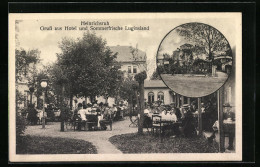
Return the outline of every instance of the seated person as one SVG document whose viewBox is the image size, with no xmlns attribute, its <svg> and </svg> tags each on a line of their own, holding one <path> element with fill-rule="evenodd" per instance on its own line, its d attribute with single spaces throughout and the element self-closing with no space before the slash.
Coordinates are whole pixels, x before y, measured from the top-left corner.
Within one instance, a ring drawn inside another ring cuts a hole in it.
<svg viewBox="0 0 260 167">
<path fill-rule="evenodd" d="M 120 104 L 120 108 L 119 106 L 120 110 L 120 117 L 123 118 L 124 118 L 124 109 L 123 104 Z"/>
<path fill-rule="evenodd" d="M 100 107 L 98 107 L 100 111 L 100 116 L 102 114 L 104 109 L 104 105 L 103 102 L 101 102 L 97 105 Z"/>
<path fill-rule="evenodd" d="M 112 110 L 110 110 L 107 103 L 105 104 L 104 105 L 104 113 L 100 115 L 102 116 L 99 117 L 99 123 L 102 130 L 106 130 L 107 129 L 106 124 L 111 123 L 112 125 Z"/>
<path fill-rule="evenodd" d="M 85 131 L 86 121 L 87 121 L 86 116 L 86 109 L 83 109 L 83 107 L 81 103 L 79 103 L 78 108 L 78 113 L 80 116 L 82 123 L 81 123 L 84 128 Z M 78 129 L 81 130 L 81 129 L 82 128 Z M 86 107 L 85 105 L 84 107 Z"/>
<path fill-rule="evenodd" d="M 162 119 L 166 118 L 168 114 L 167 110 L 165 109 L 167 108 L 162 108 L 162 111 L 160 115 L 162 116 Z"/>
<path fill-rule="evenodd" d="M 175 108 L 172 108 L 169 113 L 174 121 L 175 122 L 177 122 L 178 119 L 175 113 L 177 112 L 173 109 Z"/>
<path fill-rule="evenodd" d="M 165 109 L 164 109 L 161 115 L 162 117 L 162 119 L 176 122 L 177 121 L 177 117 L 176 116 L 173 112 L 169 111 L 169 112 Z"/>
<path fill-rule="evenodd" d="M 95 115 L 100 114 L 100 109 L 99 109 L 97 104 L 94 104 L 92 108 L 91 109 L 91 113 Z"/>
<path fill-rule="evenodd" d="M 182 116 L 182 115 L 179 108 L 175 107 L 174 108 L 175 114 L 177 118 L 177 120 L 181 120 Z"/>
<path fill-rule="evenodd" d="M 152 116 L 152 112 L 150 106 L 146 106 L 148 107 L 144 110 L 144 120 L 143 124 L 144 126 L 142 127 L 147 128 L 148 128 L 152 126 L 152 118 L 151 120 Z"/>
<path fill-rule="evenodd" d="M 150 112 L 150 107 L 148 105 L 147 108 L 144 109 L 144 114 L 148 115 Z"/>
<path fill-rule="evenodd" d="M 167 108 L 166 110 L 165 108 L 161 114 L 163 122 L 164 121 L 177 122 L 177 118 L 175 114 L 174 115 L 174 110 L 172 109 L 171 111 L 170 108 Z M 165 123 L 163 127 L 163 132 L 164 134 L 166 130 L 171 131 L 167 134 L 170 134 L 175 133 L 173 134 L 178 135 L 180 134 L 179 131 L 179 126 L 178 124 L 174 124 L 170 123 L 172 124 Z M 170 111 L 167 111 L 168 110 Z"/>
</svg>

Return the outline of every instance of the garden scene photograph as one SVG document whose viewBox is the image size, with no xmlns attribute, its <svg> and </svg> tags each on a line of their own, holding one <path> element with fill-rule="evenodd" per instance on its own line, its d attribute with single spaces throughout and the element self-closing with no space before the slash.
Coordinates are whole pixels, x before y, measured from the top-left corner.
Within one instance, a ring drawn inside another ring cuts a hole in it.
<svg viewBox="0 0 260 167">
<path fill-rule="evenodd" d="M 161 18 L 153 19 L 140 18 L 132 19 L 85 19 L 85 23 L 98 28 L 89 31 L 84 24 L 85 30 L 79 28 L 83 19 L 14 19 L 13 54 L 9 55 L 9 63 L 14 65 L 10 77 L 11 86 L 10 97 L 10 141 L 15 141 L 11 152 L 19 161 L 51 161 L 56 160 L 63 161 L 103 161 L 146 160 L 178 160 L 180 155 L 191 158 L 199 156 L 212 155 L 217 159 L 233 157 L 239 150 L 237 122 L 240 117 L 236 101 L 237 97 L 236 86 L 236 46 L 233 41 L 231 47 L 224 35 L 232 29 L 222 28 L 223 34 L 213 27 L 206 24 L 194 22 L 182 24 L 184 19 L 179 18 L 169 24 L 168 19 Z M 140 26 L 149 26 L 149 30 L 108 30 L 107 27 Z M 78 27 L 73 30 L 62 29 L 69 25 L 73 27 Z M 43 30 L 39 27 L 49 27 L 53 30 Z M 55 30 L 59 25 L 62 30 Z M 215 18 L 209 20 L 212 24 Z"/>
<path fill-rule="evenodd" d="M 159 47 L 157 55 L 157 60 L 158 72 L 167 86 L 177 93 L 191 97 L 200 97 L 208 95 L 219 89 L 226 81 L 232 69 L 232 50 L 226 38 L 215 28 L 209 25 L 193 22 L 195 23 L 186 23 L 175 28 L 165 36 Z"/>
</svg>

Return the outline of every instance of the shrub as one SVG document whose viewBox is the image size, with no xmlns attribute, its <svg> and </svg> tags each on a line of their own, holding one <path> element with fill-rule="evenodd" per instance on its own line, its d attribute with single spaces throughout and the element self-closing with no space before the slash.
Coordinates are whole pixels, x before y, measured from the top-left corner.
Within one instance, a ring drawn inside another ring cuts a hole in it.
<svg viewBox="0 0 260 167">
<path fill-rule="evenodd" d="M 37 114 L 38 113 L 36 109 L 35 110 L 34 105 L 30 104 L 28 107 L 27 111 L 28 113 L 28 117 L 27 118 L 29 122 L 33 125 L 37 124 L 38 119 Z"/>
<path fill-rule="evenodd" d="M 24 135 L 24 132 L 26 128 L 26 121 L 25 117 L 24 117 L 17 112 L 16 113 L 16 137 L 19 138 L 23 133 Z"/>
</svg>

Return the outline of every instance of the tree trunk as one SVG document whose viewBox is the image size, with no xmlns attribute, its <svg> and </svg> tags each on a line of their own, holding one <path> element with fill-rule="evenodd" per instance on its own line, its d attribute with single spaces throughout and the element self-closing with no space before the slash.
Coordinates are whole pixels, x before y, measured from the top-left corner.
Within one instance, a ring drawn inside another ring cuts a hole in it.
<svg viewBox="0 0 260 167">
<path fill-rule="evenodd" d="M 65 87 L 63 83 L 62 85 L 62 91 L 61 106 L 61 131 L 64 132 L 64 120 L 65 122 L 64 117 L 64 108 L 65 110 L 64 101 L 64 97 Z"/>
<path fill-rule="evenodd" d="M 72 111 L 73 103 L 73 95 L 70 95 L 70 108 Z"/>
<path fill-rule="evenodd" d="M 32 105 L 32 97 L 33 93 L 31 91 L 30 93 L 30 105 Z"/>
<path fill-rule="evenodd" d="M 136 102 L 138 114 L 140 109 L 139 103 L 140 105 L 138 95 L 136 90 L 135 89 L 135 92 Z"/>
<path fill-rule="evenodd" d="M 138 132 L 139 134 L 143 134 L 143 128 L 144 112 L 144 82 L 143 80 L 140 84 L 139 82 L 140 96 L 140 112 L 139 110 L 140 117 L 139 121 Z"/>
<path fill-rule="evenodd" d="M 40 108 L 39 102 L 40 104 L 39 100 L 40 102 L 39 97 L 38 95 L 36 98 L 37 108 Z"/>
<path fill-rule="evenodd" d="M 129 100 L 129 105 L 128 103 L 129 107 L 129 114 L 128 112 L 129 116 L 131 114 L 132 116 L 133 112 L 133 99 L 132 94 Z"/>
</svg>

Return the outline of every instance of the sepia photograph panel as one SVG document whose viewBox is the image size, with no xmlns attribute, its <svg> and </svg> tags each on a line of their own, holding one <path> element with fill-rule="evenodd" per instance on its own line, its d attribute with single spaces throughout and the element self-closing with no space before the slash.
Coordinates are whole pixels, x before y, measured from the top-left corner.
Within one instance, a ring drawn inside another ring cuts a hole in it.
<svg viewBox="0 0 260 167">
<path fill-rule="evenodd" d="M 101 13 L 69 14 L 9 14 L 9 126 L 9 154 L 11 162 L 96 161 L 242 161 L 242 124 L 241 81 L 242 75 L 241 56 L 241 13 L 126 13 L 111 13 L 105 15 Z M 208 38 L 204 39 L 206 33 Z"/>
<path fill-rule="evenodd" d="M 178 26 L 168 33 L 162 41 L 157 54 L 157 59 L 158 71 L 165 84 L 174 91 L 183 95 L 193 97 L 200 97 L 208 95 L 219 89 L 225 82 L 231 72 L 232 66 L 232 51 L 228 42 L 221 32 L 220 32 L 213 27 L 202 23 L 195 22 L 191 23 L 188 23 Z"/>
</svg>

